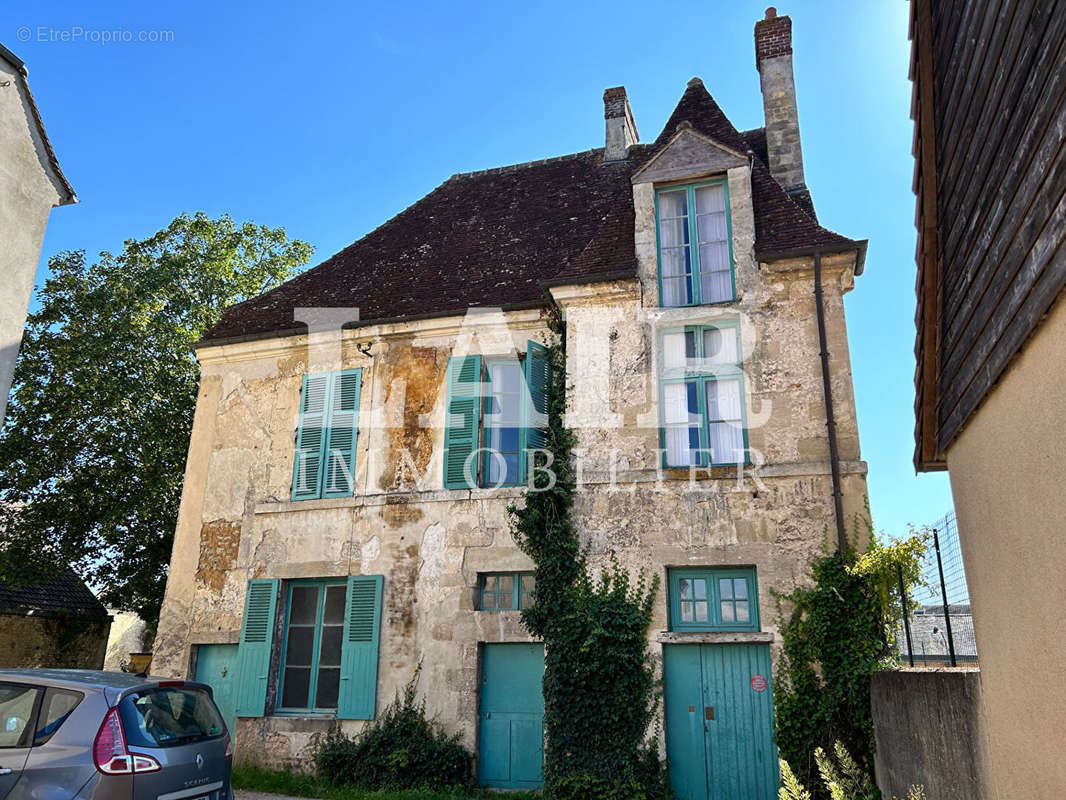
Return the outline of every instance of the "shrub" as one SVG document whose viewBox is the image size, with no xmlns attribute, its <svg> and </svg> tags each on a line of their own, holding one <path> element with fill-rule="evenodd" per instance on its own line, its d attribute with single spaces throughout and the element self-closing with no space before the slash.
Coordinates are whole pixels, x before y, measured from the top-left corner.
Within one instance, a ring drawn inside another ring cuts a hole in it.
<svg viewBox="0 0 1066 800">
<path fill-rule="evenodd" d="M 912 585 L 918 579 L 923 545 L 920 535 L 888 545 L 879 545 L 866 520 L 856 522 L 856 540 L 861 536 L 860 524 L 866 524 L 870 542 L 867 552 L 859 555 L 853 545 L 843 555 L 828 551 L 811 563 L 811 583 L 777 599 L 788 602 L 793 608 L 780 625 L 784 645 L 774 684 L 776 738 L 780 753 L 815 798 L 830 797 L 817 780 L 819 765 L 811 753 L 832 748 L 840 741 L 866 775 L 874 774 L 874 739 L 869 687 L 872 674 L 890 663 L 893 646 L 890 632 L 899 615 L 898 600 L 892 591 L 902 572 L 905 583 Z"/>
<path fill-rule="evenodd" d="M 626 774 L 608 777 L 588 772 L 572 772 L 555 780 L 550 791 L 550 800 L 659 800 L 672 797 L 666 770 L 654 743 L 649 743 L 627 767 Z"/>
<path fill-rule="evenodd" d="M 814 757 L 824 789 L 830 800 L 881 800 L 880 792 L 873 784 L 869 776 L 856 762 L 842 743 L 838 741 L 834 743 L 835 761 L 821 747 L 815 750 Z M 779 800 L 811 800 L 811 795 L 792 771 L 787 762 L 783 758 L 780 762 L 782 783 L 779 793 Z M 927 800 L 923 787 L 912 785 L 903 800 Z"/>
<path fill-rule="evenodd" d="M 444 789 L 471 786 L 473 782 L 472 756 L 462 744 L 460 734 L 449 735 L 435 722 L 426 718 L 424 701 L 416 700 L 417 671 L 411 681 L 379 717 L 353 738 L 344 734 L 335 722 L 314 756 L 318 775 L 336 785 L 346 784 L 368 790 L 396 790 L 416 788 Z"/>
</svg>

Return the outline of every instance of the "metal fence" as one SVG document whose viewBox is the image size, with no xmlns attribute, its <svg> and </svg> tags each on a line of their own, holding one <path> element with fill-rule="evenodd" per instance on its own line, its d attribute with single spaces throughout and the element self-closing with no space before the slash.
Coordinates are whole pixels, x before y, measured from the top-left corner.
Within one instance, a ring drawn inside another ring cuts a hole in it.
<svg viewBox="0 0 1066 800">
<path fill-rule="evenodd" d="M 953 510 L 929 527 L 930 535 L 929 547 L 923 559 L 922 576 L 925 585 L 913 588 L 912 597 L 907 597 L 901 579 L 900 590 L 906 608 L 909 602 L 918 604 L 918 609 L 906 615 L 898 637 L 901 659 L 912 666 L 918 665 L 974 663 L 977 657 L 969 595 L 955 515 Z"/>
</svg>

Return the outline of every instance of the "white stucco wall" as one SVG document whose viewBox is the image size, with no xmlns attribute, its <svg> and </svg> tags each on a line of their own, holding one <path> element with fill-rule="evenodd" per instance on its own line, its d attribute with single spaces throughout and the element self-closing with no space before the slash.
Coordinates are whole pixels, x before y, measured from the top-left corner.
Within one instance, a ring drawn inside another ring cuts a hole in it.
<svg viewBox="0 0 1066 800">
<path fill-rule="evenodd" d="M 51 167 L 23 85 L 14 67 L 0 57 L 0 241 L 0 276 L 4 282 L 0 295 L 0 422 L 4 416 L 14 368 L 32 292 L 47 220 L 51 209 L 60 204 L 65 194 Z"/>
</svg>

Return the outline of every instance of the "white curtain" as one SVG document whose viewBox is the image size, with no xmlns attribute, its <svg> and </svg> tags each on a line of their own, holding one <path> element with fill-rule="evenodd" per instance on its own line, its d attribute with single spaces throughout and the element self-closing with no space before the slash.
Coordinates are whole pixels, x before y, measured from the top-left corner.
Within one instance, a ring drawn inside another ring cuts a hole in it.
<svg viewBox="0 0 1066 800">
<path fill-rule="evenodd" d="M 692 463 L 692 453 L 690 445 L 690 431 L 693 427 L 689 407 L 688 383 L 668 383 L 663 386 L 664 417 L 666 462 L 668 466 L 687 466 Z"/>
<path fill-rule="evenodd" d="M 735 365 L 739 363 L 736 331 L 732 328 L 719 329 L 709 328 L 704 330 L 704 340 L 703 344 L 704 364 L 709 365 Z"/>
<path fill-rule="evenodd" d="M 712 463 L 730 464 L 744 461 L 743 429 L 740 384 L 739 379 L 707 381 L 707 409 Z"/>
<path fill-rule="evenodd" d="M 733 292 L 728 240 L 728 229 L 724 185 L 719 184 L 696 189 L 697 230 L 699 249 L 701 289 L 701 298 L 704 303 L 727 301 L 733 298 Z"/>
</svg>

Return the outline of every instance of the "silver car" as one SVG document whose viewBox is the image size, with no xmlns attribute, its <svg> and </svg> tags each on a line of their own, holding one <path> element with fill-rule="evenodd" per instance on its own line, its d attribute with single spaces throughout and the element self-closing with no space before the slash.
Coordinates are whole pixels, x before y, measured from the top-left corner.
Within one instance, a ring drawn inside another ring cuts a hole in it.
<svg viewBox="0 0 1066 800">
<path fill-rule="evenodd" d="M 229 732 L 213 700 L 210 687 L 199 683 L 150 678 L 124 673 L 77 670 L 0 670 L 0 800 L 232 800 L 230 781 L 232 754 Z"/>
</svg>

